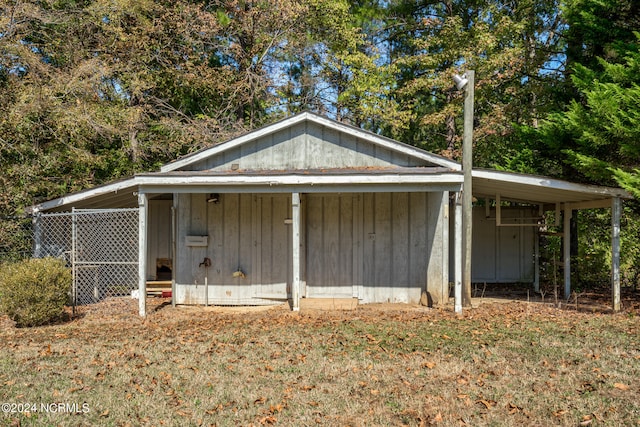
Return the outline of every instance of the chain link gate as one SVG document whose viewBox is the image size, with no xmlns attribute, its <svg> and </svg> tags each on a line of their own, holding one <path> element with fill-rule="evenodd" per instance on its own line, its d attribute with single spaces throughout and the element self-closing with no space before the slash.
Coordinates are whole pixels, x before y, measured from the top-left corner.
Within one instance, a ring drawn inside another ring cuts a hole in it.
<svg viewBox="0 0 640 427">
<path fill-rule="evenodd" d="M 132 290 L 138 288 L 138 208 L 128 209 L 105 209 L 95 210 L 75 209 L 71 212 L 63 213 L 41 214 L 36 217 L 34 227 L 34 256 L 39 258 L 49 256 L 63 258 L 72 270 L 73 276 L 72 299 L 74 306 L 96 303 L 110 297 L 130 296 Z"/>
</svg>

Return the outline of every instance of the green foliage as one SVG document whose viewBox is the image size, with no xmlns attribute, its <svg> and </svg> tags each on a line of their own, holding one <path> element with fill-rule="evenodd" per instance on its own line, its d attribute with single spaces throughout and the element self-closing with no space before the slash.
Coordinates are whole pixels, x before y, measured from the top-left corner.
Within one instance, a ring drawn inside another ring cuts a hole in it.
<svg viewBox="0 0 640 427">
<path fill-rule="evenodd" d="M 618 57 L 620 45 L 636 42 L 632 31 L 640 29 L 640 10 L 636 0 L 563 0 L 561 9 L 563 17 L 567 25 L 564 35 L 566 42 L 567 72 L 572 74 L 575 63 L 589 68 L 597 68 L 599 60 L 616 61 Z"/>
<path fill-rule="evenodd" d="M 640 77 L 640 34 L 635 45 L 626 45 L 626 51 L 620 53 L 620 62 L 607 62 L 602 59 L 598 60 L 599 70 L 591 69 L 576 63 L 572 81 L 580 94 L 579 99 L 571 101 L 565 111 L 552 114 L 540 127 L 537 132 L 541 139 L 547 145 L 550 155 L 557 155 L 564 164 L 564 175 L 572 178 L 603 185 L 619 185 L 633 194 L 640 194 L 638 171 L 640 152 Z"/>
<path fill-rule="evenodd" d="M 390 87 L 389 97 L 399 109 L 402 126 L 380 126 L 382 132 L 400 140 L 454 158 L 459 158 L 462 135 L 462 93 L 454 89 L 452 75 L 470 69 L 476 70 L 474 149 L 474 163 L 479 166 L 494 166 L 504 164 L 504 152 L 517 153 L 513 146 L 514 124 L 529 124 L 553 105 L 552 94 L 547 87 L 557 76 L 545 69 L 550 60 L 549 47 L 558 44 L 562 22 L 558 18 L 557 0 L 528 0 L 520 2 L 473 1 L 427 2 L 414 2 L 397 0 L 389 2 L 356 2 L 362 11 L 378 25 L 367 25 L 389 72 L 395 73 L 395 84 Z M 376 13 L 371 10 L 376 6 L 385 13 Z"/>
<path fill-rule="evenodd" d="M 579 261 L 577 265 L 577 279 L 580 285 L 587 288 L 599 285 L 608 285 L 610 281 L 611 267 L 611 213 L 609 209 L 580 210 L 578 221 L 578 235 L 580 240 L 579 251 Z M 621 249 L 620 272 L 623 285 L 636 289 L 640 283 L 640 242 L 637 238 L 640 234 L 640 216 L 638 212 L 637 202 L 631 201 L 624 206 L 621 221 Z"/>
<path fill-rule="evenodd" d="M 71 273 L 62 260 L 51 258 L 43 259 L 30 259 L 20 262 L 3 264 L 0 269 L 0 311 L 15 321 L 18 327 L 27 327 L 43 325 L 59 319 L 64 311 L 64 307 L 68 300 L 71 283 Z"/>
</svg>

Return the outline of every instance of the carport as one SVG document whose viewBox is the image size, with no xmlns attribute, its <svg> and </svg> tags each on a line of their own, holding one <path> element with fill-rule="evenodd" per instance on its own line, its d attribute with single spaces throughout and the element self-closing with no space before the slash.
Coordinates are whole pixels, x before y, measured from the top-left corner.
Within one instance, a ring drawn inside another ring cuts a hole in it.
<svg viewBox="0 0 640 427">
<path fill-rule="evenodd" d="M 623 199 L 630 199 L 631 195 L 622 189 L 573 183 L 541 176 L 529 175 L 490 170 L 473 169 L 473 194 L 476 199 L 485 199 L 486 215 L 495 217 L 496 227 L 540 227 L 533 217 L 529 223 L 514 223 L 506 221 L 502 218 L 501 206 L 503 202 L 514 202 L 538 206 L 540 217 L 544 212 L 554 211 L 557 226 L 562 215 L 564 296 L 567 300 L 571 294 L 571 259 L 570 248 L 571 230 L 570 223 L 574 210 L 605 208 L 611 210 L 611 277 L 612 307 L 614 311 L 620 311 L 620 224 Z M 539 291 L 539 275 L 538 254 L 536 250 L 535 264 L 536 274 L 534 284 Z M 495 202 L 491 208 L 490 200 Z"/>
</svg>

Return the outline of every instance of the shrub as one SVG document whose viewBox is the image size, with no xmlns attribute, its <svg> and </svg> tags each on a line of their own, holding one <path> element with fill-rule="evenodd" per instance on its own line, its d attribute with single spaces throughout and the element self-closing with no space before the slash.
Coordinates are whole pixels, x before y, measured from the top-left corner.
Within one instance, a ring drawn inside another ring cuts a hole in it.
<svg viewBox="0 0 640 427">
<path fill-rule="evenodd" d="M 16 322 L 16 326 L 20 327 L 37 326 L 49 323 L 60 318 L 64 311 L 64 307 L 67 302 L 72 279 L 70 270 L 66 268 L 63 260 L 52 258 L 30 259 L 14 263 L 0 265 L 0 311 Z"/>
</svg>

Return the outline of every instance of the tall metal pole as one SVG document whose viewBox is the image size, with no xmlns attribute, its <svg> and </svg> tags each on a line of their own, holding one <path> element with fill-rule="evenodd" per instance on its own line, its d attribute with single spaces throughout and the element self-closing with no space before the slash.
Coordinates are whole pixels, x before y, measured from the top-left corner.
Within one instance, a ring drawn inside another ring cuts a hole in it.
<svg viewBox="0 0 640 427">
<path fill-rule="evenodd" d="M 463 307 L 471 307 L 471 271 L 472 237 L 472 205 L 473 201 L 472 194 L 472 164 L 474 104 L 475 70 L 467 70 L 465 76 L 468 81 L 465 87 L 464 116 L 463 150 L 462 165 L 464 181 L 463 182 L 463 198 L 462 202 L 464 235 L 463 233 L 463 256 L 464 262 L 462 292 Z"/>
</svg>

